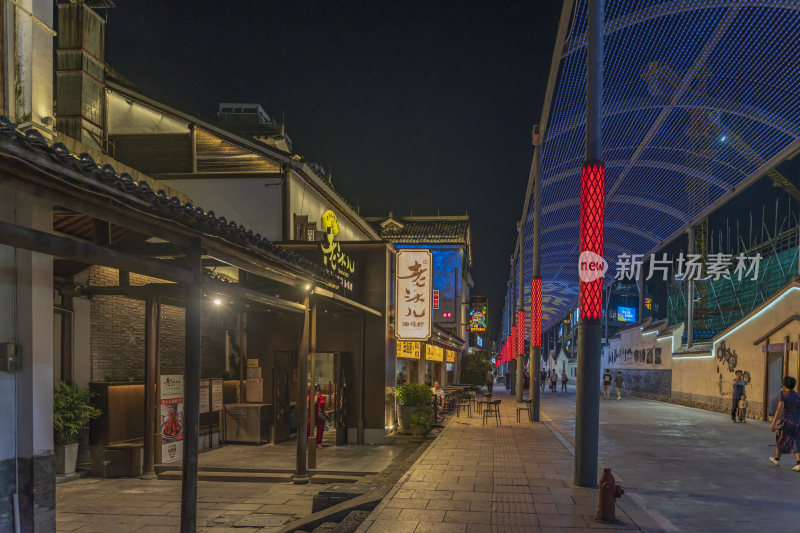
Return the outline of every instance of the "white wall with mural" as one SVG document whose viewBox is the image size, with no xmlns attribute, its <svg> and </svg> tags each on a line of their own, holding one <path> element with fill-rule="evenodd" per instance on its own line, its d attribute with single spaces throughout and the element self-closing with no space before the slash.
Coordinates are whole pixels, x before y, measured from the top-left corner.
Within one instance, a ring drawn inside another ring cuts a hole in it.
<svg viewBox="0 0 800 533">
<path fill-rule="evenodd" d="M 673 346 L 679 346 L 683 332 L 683 324 L 668 331 L 664 322 L 664 327 L 644 327 L 636 326 L 620 331 L 618 335 L 610 339 L 608 346 L 604 347 L 603 365 L 610 368 L 621 369 L 671 369 Z"/>
</svg>

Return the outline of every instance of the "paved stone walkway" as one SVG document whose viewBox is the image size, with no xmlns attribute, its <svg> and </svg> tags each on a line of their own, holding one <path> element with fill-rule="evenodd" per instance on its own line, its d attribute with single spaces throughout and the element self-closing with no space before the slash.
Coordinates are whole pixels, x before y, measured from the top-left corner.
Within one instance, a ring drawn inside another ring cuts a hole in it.
<svg viewBox="0 0 800 533">
<path fill-rule="evenodd" d="M 501 426 L 496 426 L 493 418 L 484 427 L 480 416 L 453 418 L 445 429 L 360 527 L 358 532 L 382 533 L 405 532 L 423 533 L 428 531 L 437 533 L 524 532 L 635 531 L 657 531 L 657 528 L 640 528 L 624 510 L 617 509 L 618 523 L 611 525 L 596 522 L 597 490 L 572 486 L 573 457 L 567 448 L 546 425 L 529 423 L 522 413 L 521 423 L 516 423 L 515 402 L 505 391 L 496 391 L 495 398 L 501 399 Z"/>
</svg>

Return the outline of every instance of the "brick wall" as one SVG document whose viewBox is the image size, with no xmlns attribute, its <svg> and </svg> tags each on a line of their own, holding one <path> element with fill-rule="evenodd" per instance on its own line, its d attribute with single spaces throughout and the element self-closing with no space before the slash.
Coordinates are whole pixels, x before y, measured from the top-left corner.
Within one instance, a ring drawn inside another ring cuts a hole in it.
<svg viewBox="0 0 800 533">
<path fill-rule="evenodd" d="M 91 377 L 92 381 L 131 380 L 140 381 L 144 379 L 145 336 L 144 328 L 145 312 L 145 302 L 121 296 L 93 296 L 90 303 L 91 315 Z M 161 373 L 166 374 L 175 373 L 182 374 L 184 367 L 184 308 L 161 304 L 160 339 Z M 201 349 L 201 377 L 221 377 L 224 367 L 224 329 L 214 317 L 203 314 L 203 335 Z M 119 281 L 118 270 L 94 265 L 89 271 L 89 285 L 94 286 L 117 286 Z M 164 283 L 157 279 L 132 273 L 130 279 L 131 286 L 139 286 L 151 283 Z"/>
</svg>

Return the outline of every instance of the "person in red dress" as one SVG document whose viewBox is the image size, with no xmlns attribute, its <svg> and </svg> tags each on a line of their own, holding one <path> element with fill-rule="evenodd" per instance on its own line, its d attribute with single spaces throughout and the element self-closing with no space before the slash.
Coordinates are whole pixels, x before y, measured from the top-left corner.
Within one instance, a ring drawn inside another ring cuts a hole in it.
<svg viewBox="0 0 800 533">
<path fill-rule="evenodd" d="M 322 441 L 325 428 L 325 399 L 321 391 L 321 385 L 315 385 L 313 399 L 310 393 L 308 398 L 309 408 L 309 415 L 307 427 L 307 433 L 308 437 L 312 437 L 311 428 L 311 416 L 312 406 L 313 404 L 314 424 L 316 428 L 316 443 L 317 447 L 322 447 Z"/>
</svg>

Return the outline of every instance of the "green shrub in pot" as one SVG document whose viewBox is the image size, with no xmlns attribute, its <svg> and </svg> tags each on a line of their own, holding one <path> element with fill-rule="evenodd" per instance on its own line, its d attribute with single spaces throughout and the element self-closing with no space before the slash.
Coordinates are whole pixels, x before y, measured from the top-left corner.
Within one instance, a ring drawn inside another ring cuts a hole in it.
<svg viewBox="0 0 800 533">
<path fill-rule="evenodd" d="M 410 419 L 410 424 L 412 432 L 415 437 L 424 437 L 430 432 L 432 424 L 431 415 L 427 410 L 420 410 L 414 413 L 413 413 Z"/>
<path fill-rule="evenodd" d="M 58 474 L 70 474 L 75 471 L 77 456 L 79 435 L 88 425 L 91 420 L 100 416 L 101 411 L 90 405 L 91 395 L 90 391 L 68 382 L 61 382 L 54 391 L 53 400 L 53 412 L 54 438 L 56 461 L 56 470 Z"/>
<path fill-rule="evenodd" d="M 400 431 L 404 433 L 409 433 L 411 429 L 411 416 L 417 411 L 423 410 L 429 412 L 432 406 L 433 393 L 430 387 L 423 384 L 413 383 L 406 383 L 395 388 L 395 395 L 400 405 L 398 416 Z"/>
</svg>

